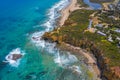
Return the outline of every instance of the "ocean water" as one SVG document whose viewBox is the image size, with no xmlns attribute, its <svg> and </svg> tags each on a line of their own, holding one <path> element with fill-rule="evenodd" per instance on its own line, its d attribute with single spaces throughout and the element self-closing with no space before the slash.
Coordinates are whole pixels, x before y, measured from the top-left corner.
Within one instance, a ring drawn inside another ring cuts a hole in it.
<svg viewBox="0 0 120 80">
<path fill-rule="evenodd" d="M 0 3 L 0 80 L 89 80 L 89 78 L 87 74 L 86 75 L 87 69 L 87 67 L 79 60 L 82 60 L 82 55 L 81 57 L 77 57 L 71 53 L 66 51 L 61 51 L 55 47 L 55 43 L 50 43 L 46 42 L 43 40 L 41 40 L 41 37 L 44 33 L 45 32 L 53 30 L 56 25 L 56 19 L 60 17 L 60 13 L 59 15 L 60 10 L 64 8 L 69 4 L 69 0 L 1 0 Z M 9 56 L 13 54 L 21 54 L 22 56 L 21 58 L 16 61 L 8 59 L 8 55 Z"/>
</svg>

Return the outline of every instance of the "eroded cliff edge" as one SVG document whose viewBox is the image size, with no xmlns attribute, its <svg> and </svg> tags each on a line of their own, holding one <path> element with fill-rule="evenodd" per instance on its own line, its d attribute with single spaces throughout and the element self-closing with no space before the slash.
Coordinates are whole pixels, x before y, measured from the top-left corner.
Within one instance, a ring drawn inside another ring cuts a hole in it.
<svg viewBox="0 0 120 80">
<path fill-rule="evenodd" d="M 95 56 L 96 60 L 97 60 L 97 64 L 101 71 L 101 76 L 102 80 L 120 80 L 120 53 L 119 36 L 120 38 L 119 32 L 117 32 L 115 31 L 120 29 L 119 23 L 120 24 L 119 14 L 116 12 L 118 11 L 117 9 L 115 13 L 111 10 L 96 10 L 98 11 L 93 10 L 79 9 L 80 10 L 73 11 L 65 22 L 63 26 L 64 27 L 59 27 L 55 29 L 51 32 L 47 32 L 43 35 L 43 39 L 51 42 L 55 42 L 60 45 L 61 45 L 64 43 L 66 43 L 75 46 L 75 47 L 79 47 L 86 50 Z M 92 23 L 89 27 L 90 20 L 92 20 Z M 115 15 L 116 13 L 117 15 L 117 16 Z"/>
</svg>

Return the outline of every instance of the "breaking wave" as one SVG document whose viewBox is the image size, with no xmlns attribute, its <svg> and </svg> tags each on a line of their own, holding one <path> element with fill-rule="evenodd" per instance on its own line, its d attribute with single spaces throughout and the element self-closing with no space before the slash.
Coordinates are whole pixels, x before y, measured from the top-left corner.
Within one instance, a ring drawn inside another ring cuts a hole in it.
<svg viewBox="0 0 120 80">
<path fill-rule="evenodd" d="M 68 5 L 70 2 L 70 0 L 62 0 L 56 4 L 50 9 L 48 11 L 48 15 L 47 13 L 48 19 L 44 24 L 40 25 L 46 28 L 44 29 L 46 30 L 33 33 L 30 37 L 32 42 L 32 43 L 40 49 L 42 49 L 46 50 L 49 54 L 53 54 L 54 59 L 55 60 L 53 61 L 61 67 L 70 69 L 79 73 L 81 73 L 80 68 L 79 66 L 74 65 L 74 63 L 78 62 L 78 60 L 76 56 L 71 54 L 68 52 L 65 54 L 65 53 L 63 54 L 62 55 L 60 50 L 56 48 L 56 43 L 52 43 L 46 42 L 43 40 L 42 39 L 42 35 L 46 32 L 52 31 L 56 26 L 56 20 L 61 16 L 60 11 L 67 6 L 68 6 Z"/>
<path fill-rule="evenodd" d="M 13 67 L 18 67 L 20 63 L 21 58 L 24 56 L 25 52 L 20 49 L 21 48 L 15 48 L 17 49 L 13 49 L 5 58 L 7 60 L 3 62 L 9 63 L 9 65 L 11 65 Z"/>
</svg>

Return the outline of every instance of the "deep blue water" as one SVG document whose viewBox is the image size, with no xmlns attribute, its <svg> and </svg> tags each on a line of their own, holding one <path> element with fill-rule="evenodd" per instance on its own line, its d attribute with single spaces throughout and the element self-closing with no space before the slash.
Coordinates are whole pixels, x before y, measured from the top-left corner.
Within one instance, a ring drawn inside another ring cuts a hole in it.
<svg viewBox="0 0 120 80">
<path fill-rule="evenodd" d="M 47 0 L 0 0 L 0 80 L 16 80 L 18 79 L 23 80 L 23 79 L 26 73 L 26 75 L 32 72 L 40 72 L 43 70 L 44 70 L 41 65 L 42 65 L 42 61 L 41 56 L 39 56 L 37 49 L 29 43 L 30 41 L 27 34 L 30 34 L 38 30 L 43 30 L 44 28 L 40 27 L 42 26 L 36 27 L 34 26 L 39 25 L 43 23 L 47 18 L 46 13 L 47 15 L 47 10 L 52 7 L 55 3 L 59 1 L 60 0 L 51 0 L 53 1 Z M 19 68 L 15 68 L 10 66 L 11 65 L 6 64 L 6 65 L 1 62 L 5 59 L 5 56 L 12 50 L 16 48 L 20 48 L 23 50 L 25 50 L 25 53 L 30 53 L 28 54 L 26 54 L 27 58 L 25 58 L 23 62 L 22 61 L 21 63 L 22 69 L 19 65 Z M 23 78 L 19 78 L 20 74 L 23 76 Z M 24 73 L 20 73 L 24 71 L 26 70 L 26 72 Z M 51 61 L 50 65 L 52 65 L 52 62 L 54 61 Z M 23 67 L 22 63 L 25 65 Z M 49 65 L 48 63 L 45 64 Z M 30 56 L 28 57 L 27 55 L 28 55 Z M 32 68 L 34 67 L 35 68 L 35 69 Z M 34 58 L 34 62 L 33 60 Z M 27 62 L 24 62 L 25 61 Z M 35 67 L 34 66 L 37 66 Z M 27 68 L 28 67 L 30 68 Z"/>
<path fill-rule="evenodd" d="M 34 28 L 35 25 L 39 25 L 40 24 L 46 19 L 46 15 L 45 15 L 48 8 L 49 8 L 56 2 L 60 0 L 52 0 L 50 3 L 49 0 L 39 1 L 41 0 L 19 0 L 21 1 L 15 0 L 3 0 L 5 1 L 0 1 L 0 60 L 1 60 L 5 57 L 2 57 L 9 53 L 11 49 L 13 49 L 17 47 L 21 47 L 23 48 L 26 44 L 27 39 L 26 34 L 32 32 L 36 30 L 43 29 L 39 27 L 40 28 Z M 47 6 L 46 4 L 47 2 Z"/>
<path fill-rule="evenodd" d="M 69 52 L 63 51 L 59 51 L 59 50 L 55 48 L 54 44 L 44 43 L 45 42 L 40 40 L 33 42 L 35 41 L 31 41 L 32 35 L 36 36 L 35 37 L 35 38 L 40 39 L 38 36 L 42 33 L 52 28 L 53 28 L 54 24 L 56 20 L 60 15 L 59 13 L 58 15 L 61 6 L 65 6 L 62 4 L 65 4 L 70 0 L 0 0 L 0 80 L 84 80 L 82 79 L 88 80 L 89 78 L 87 74 L 86 75 L 87 69 L 85 68 L 88 68 L 79 61 L 75 55 L 71 55 Z M 14 66 L 9 63 L 4 63 L 5 57 L 11 52 L 15 52 L 12 50 L 16 50 L 16 48 L 19 48 L 21 52 L 25 53 L 25 54 L 21 59 L 18 66 Z M 56 2 L 58 4 L 59 1 L 61 1 L 61 4 L 57 5 L 56 6 Z M 79 57 L 80 60 L 83 57 Z"/>
<path fill-rule="evenodd" d="M 49 0 L 42 0 L 44 1 L 38 0 L 11 0 L 13 1 L 9 0 L 6 0 L 2 1 L 4 0 L 0 1 L 0 61 L 2 58 L 2 56 L 7 55 L 10 50 L 15 48 L 18 47 L 23 47 L 26 43 L 26 34 L 39 29 L 32 27 L 39 24 L 40 24 L 46 19 L 46 15 L 45 15 L 48 8 L 49 8 L 56 2 L 60 0 L 53 0 L 49 2 Z M 46 4 L 47 2 L 47 6 Z"/>
</svg>

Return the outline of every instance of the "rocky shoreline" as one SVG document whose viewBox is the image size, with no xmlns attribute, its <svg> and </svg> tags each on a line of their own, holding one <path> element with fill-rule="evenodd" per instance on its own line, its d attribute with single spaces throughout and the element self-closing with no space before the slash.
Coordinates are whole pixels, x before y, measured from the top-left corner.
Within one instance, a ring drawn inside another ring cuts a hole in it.
<svg viewBox="0 0 120 80">
<path fill-rule="evenodd" d="M 98 44 L 94 43 L 94 41 L 90 41 L 85 37 L 84 37 L 79 40 L 75 40 L 75 38 L 71 38 L 67 36 L 70 36 L 64 33 L 73 32 L 76 30 L 71 30 L 71 28 L 67 30 L 65 30 L 60 27 L 57 28 L 59 29 L 56 29 L 51 32 L 46 32 L 43 36 L 42 38 L 47 41 L 54 42 L 55 42 L 60 46 L 58 46 L 59 48 L 65 50 L 63 49 L 74 52 L 81 54 L 86 58 L 87 58 L 88 61 L 84 62 L 89 65 L 93 68 L 95 72 L 92 74 L 95 74 L 98 79 L 99 80 L 101 78 L 103 80 L 119 80 L 120 78 L 119 73 L 120 71 L 119 66 L 114 67 L 110 67 L 109 65 L 110 61 L 109 58 L 105 57 L 103 53 L 105 52 L 98 47 Z M 70 20 L 71 19 L 67 17 L 72 13 L 70 12 L 74 12 L 74 10 L 75 10 L 79 9 L 85 11 L 83 10 L 87 8 L 78 8 L 70 11 L 70 7 L 68 5 L 68 9 L 66 8 L 62 11 L 66 11 L 64 12 L 62 12 L 62 17 L 61 15 L 59 26 L 67 26 L 65 25 L 70 26 L 72 26 L 73 29 L 78 23 L 74 22 L 75 21 L 70 21 Z M 74 6 L 78 3 L 75 3 L 73 4 Z M 63 29 L 66 32 L 62 32 Z M 74 0 L 72 0 L 71 2 L 72 5 L 72 1 L 74 2 Z M 67 12 L 69 14 L 65 14 Z M 66 21 L 68 18 L 69 20 L 67 21 Z M 81 14 L 83 14 L 82 11 Z M 64 18 L 64 13 L 65 15 L 65 16 Z M 75 12 L 76 13 L 78 11 Z M 67 39 L 68 38 L 70 39 Z"/>
<path fill-rule="evenodd" d="M 58 40 L 56 40 L 51 37 L 46 36 L 44 35 L 43 39 L 50 42 L 57 42 L 58 44 L 58 48 L 61 48 L 62 50 L 66 49 L 65 50 L 78 53 L 84 56 L 87 60 L 88 61 L 85 61 L 86 64 L 91 66 L 94 70 L 96 72 L 92 73 L 96 75 L 93 76 L 96 76 L 98 80 L 102 79 L 103 80 L 119 80 L 119 67 L 117 68 L 118 70 L 117 72 L 115 67 L 111 68 L 109 67 L 108 62 L 109 64 L 109 59 L 106 57 L 104 57 L 103 52 L 103 51 L 98 48 L 97 45 L 92 42 L 85 40 L 81 40 L 81 48 L 79 47 L 74 47 L 77 45 L 74 45 L 67 43 L 62 42 Z M 90 46 L 92 47 L 89 47 Z"/>
<path fill-rule="evenodd" d="M 83 61 L 86 65 L 92 67 L 88 70 L 92 71 L 93 75 L 94 75 L 95 79 L 100 80 L 102 79 L 100 79 L 101 73 L 98 67 L 96 59 L 93 54 L 90 53 L 84 49 L 80 48 L 81 47 L 76 47 L 69 44 L 63 42 L 63 43 L 60 44 L 62 45 L 58 47 L 62 50 L 69 51 L 75 54 L 75 55 L 82 56 L 86 59 Z M 94 70 L 89 70 L 92 68 Z M 64 45 L 64 46 L 63 47 L 63 45 Z"/>
<path fill-rule="evenodd" d="M 95 77 L 97 77 L 94 79 L 100 80 L 100 74 L 101 76 L 100 71 L 97 65 L 97 62 L 94 56 L 89 54 L 88 52 L 84 52 L 83 49 L 79 48 L 81 47 L 76 47 L 72 45 L 62 42 L 63 43 L 59 43 L 61 44 L 57 47 L 60 48 L 62 50 L 64 50 L 74 52 L 82 55 L 88 60 L 84 62 L 86 63 L 85 64 L 89 65 L 93 70 L 92 72 L 94 76 Z M 60 16 L 59 20 L 57 24 L 59 27 L 58 26 L 58 30 L 60 26 L 61 28 L 63 26 L 65 22 L 68 18 L 71 13 L 76 10 L 81 9 L 90 9 L 87 7 L 88 8 L 84 7 L 78 7 L 81 5 L 79 5 L 77 0 L 71 0 L 69 5 L 65 8 L 61 10 L 61 18 Z M 49 39 L 48 39 L 43 36 L 43 39 L 47 41 L 48 41 L 52 42 L 50 41 L 55 42 L 57 41 L 53 41 Z M 64 46 L 65 47 L 62 46 L 63 44 Z"/>
</svg>

